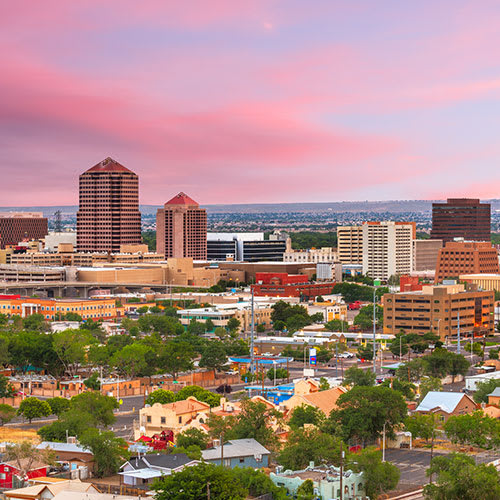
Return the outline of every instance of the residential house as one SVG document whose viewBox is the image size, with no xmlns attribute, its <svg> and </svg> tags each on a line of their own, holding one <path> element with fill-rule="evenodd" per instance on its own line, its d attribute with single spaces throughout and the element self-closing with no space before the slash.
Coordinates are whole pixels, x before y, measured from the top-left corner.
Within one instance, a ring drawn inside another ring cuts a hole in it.
<svg viewBox="0 0 500 500">
<path fill-rule="evenodd" d="M 308 405 L 320 409 L 327 417 L 332 410 L 337 408 L 337 400 L 342 394 L 346 393 L 348 389 L 342 386 L 337 386 L 323 391 L 313 392 L 306 394 L 296 394 L 289 399 L 283 402 L 283 406 L 290 412 L 297 407 L 303 405 Z"/>
<path fill-rule="evenodd" d="M 142 408 L 139 412 L 139 425 L 134 428 L 134 437 L 136 441 L 142 436 L 152 437 L 164 430 L 171 430 L 176 434 L 180 432 L 194 419 L 202 414 L 208 416 L 210 409 L 210 405 L 197 400 L 193 395 L 184 400 L 166 404 L 156 403 L 149 407 Z"/>
<path fill-rule="evenodd" d="M 340 482 L 340 469 L 333 466 L 327 467 L 328 466 L 315 467 L 312 461 L 309 466 L 302 470 L 295 471 L 287 470 L 283 472 L 279 467 L 275 473 L 270 472 L 270 478 L 277 486 L 285 488 L 290 495 L 294 496 L 301 484 L 307 480 L 313 481 L 314 494 L 321 498 L 332 499 L 341 497 Z M 365 499 L 365 487 L 363 473 L 355 473 L 350 470 L 344 470 L 342 476 L 342 486 L 344 491 L 342 497 L 346 499 Z"/>
<path fill-rule="evenodd" d="M 15 489 L 4 492 L 5 500 L 51 500 L 62 491 L 79 492 L 84 494 L 95 493 L 99 493 L 99 490 L 95 486 L 90 483 L 85 483 L 78 480 L 67 480 L 55 478 L 46 478 L 39 478 L 42 482 L 38 482 L 34 485 L 23 488 Z"/>
<path fill-rule="evenodd" d="M 29 466 L 30 468 L 25 477 L 21 477 L 21 471 L 16 459 L 16 461 L 0 462 L 0 488 L 8 489 L 11 488 L 23 486 L 24 480 L 42 476 L 47 476 L 50 466 L 41 462 L 35 461 Z M 27 465 L 30 459 L 22 459 L 21 466 L 24 469 Z"/>
<path fill-rule="evenodd" d="M 429 391 L 414 412 L 417 412 L 427 414 L 438 414 L 443 422 L 446 422 L 450 416 L 466 414 L 472 413 L 478 409 L 478 406 L 470 396 L 460 392 L 449 392 Z"/>
<path fill-rule="evenodd" d="M 488 395 L 488 404 L 491 405 L 495 406 L 500 407 L 500 386 L 494 389 L 494 391 L 489 394 Z"/>
<path fill-rule="evenodd" d="M 147 487 L 156 479 L 164 475 L 169 475 L 181 471 L 186 467 L 199 464 L 199 461 L 191 459 L 185 453 L 179 453 L 175 454 L 148 454 L 141 457 L 133 457 L 121 466 L 119 474 L 122 478 L 124 484 L 131 486 L 140 488 Z"/>
<path fill-rule="evenodd" d="M 48 449 L 53 450 L 55 454 L 55 458 L 59 463 L 68 464 L 70 470 L 75 470 L 80 467 L 87 467 L 91 471 L 94 465 L 94 458 L 93 453 L 89 450 L 76 443 L 71 443 L 52 442 L 44 441 L 37 446 L 38 449 Z"/>
<path fill-rule="evenodd" d="M 202 451 L 202 459 L 206 462 L 221 465 L 222 461 L 225 467 L 235 468 L 236 467 L 245 467 L 260 468 L 269 466 L 269 459 L 271 452 L 254 439 L 242 439 L 230 440 L 224 443 L 216 442 L 213 447 Z"/>
</svg>

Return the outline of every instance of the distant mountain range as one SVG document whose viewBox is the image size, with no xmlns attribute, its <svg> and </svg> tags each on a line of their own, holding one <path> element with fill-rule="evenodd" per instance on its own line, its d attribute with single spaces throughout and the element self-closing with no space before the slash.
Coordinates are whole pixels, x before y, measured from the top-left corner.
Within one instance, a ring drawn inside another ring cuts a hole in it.
<svg viewBox="0 0 500 500">
<path fill-rule="evenodd" d="M 433 201 L 440 200 L 390 200 L 388 201 L 355 201 L 333 202 L 303 203 L 244 204 L 230 204 L 204 205 L 208 213 L 238 213 L 242 214 L 249 213 L 304 213 L 325 212 L 329 211 L 334 213 L 349 212 L 353 213 L 366 212 L 394 213 L 413 212 L 430 212 Z M 10 207 L 0 207 L 0 211 L 33 211 L 42 212 L 46 216 L 51 216 L 58 210 L 67 215 L 76 214 L 78 206 L 50 206 Z M 155 215 L 158 205 L 140 205 L 141 212 L 146 215 Z M 482 200 L 491 203 L 493 211 L 500 210 L 500 199 Z"/>
</svg>

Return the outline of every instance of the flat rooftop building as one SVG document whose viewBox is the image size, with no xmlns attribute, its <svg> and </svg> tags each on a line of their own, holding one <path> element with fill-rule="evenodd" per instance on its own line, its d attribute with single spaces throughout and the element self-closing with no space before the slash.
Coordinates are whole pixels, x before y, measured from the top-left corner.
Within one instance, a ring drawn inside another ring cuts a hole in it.
<svg viewBox="0 0 500 500">
<path fill-rule="evenodd" d="M 8 245 L 15 245 L 24 240 L 37 240 L 45 237 L 48 233 L 48 220 L 44 217 L 42 213 L 36 212 L 0 212 L 0 248 L 4 249 Z"/>
<path fill-rule="evenodd" d="M 473 241 L 490 241 L 491 237 L 491 206 L 487 203 L 481 203 L 479 199 L 455 198 L 450 198 L 444 203 L 432 203 L 432 222 L 431 239 L 440 239 L 446 242 L 451 241 L 455 238 L 461 238 Z"/>
</svg>

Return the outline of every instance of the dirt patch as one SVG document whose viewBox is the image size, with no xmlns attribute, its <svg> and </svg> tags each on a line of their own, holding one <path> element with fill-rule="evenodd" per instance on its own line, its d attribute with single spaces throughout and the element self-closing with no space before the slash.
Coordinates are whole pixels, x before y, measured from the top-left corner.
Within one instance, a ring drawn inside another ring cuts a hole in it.
<svg viewBox="0 0 500 500">
<path fill-rule="evenodd" d="M 40 438 L 34 429 L 20 429 L 12 427 L 0 427 L 0 442 L 13 442 L 17 443 L 26 440 L 30 440 L 38 444 L 41 440 Z"/>
</svg>

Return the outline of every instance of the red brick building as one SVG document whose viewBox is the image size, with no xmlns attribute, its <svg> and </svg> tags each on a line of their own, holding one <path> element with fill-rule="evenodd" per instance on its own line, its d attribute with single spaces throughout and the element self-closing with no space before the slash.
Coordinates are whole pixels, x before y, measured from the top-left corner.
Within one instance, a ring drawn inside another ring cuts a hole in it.
<svg viewBox="0 0 500 500">
<path fill-rule="evenodd" d="M 486 274 L 491 273 L 495 274 L 499 273 L 498 251 L 488 242 L 453 241 L 446 243 L 445 247 L 439 250 L 436 268 L 435 283 L 441 282 L 445 279 L 458 278 L 462 274 Z"/>
<path fill-rule="evenodd" d="M 109 157 L 101 162 L 80 175 L 79 182 L 79 209 L 77 215 L 77 250 L 83 252 L 102 252 L 119 253 L 121 245 L 141 243 L 141 215 L 139 209 L 139 186 L 138 175 Z"/>
<path fill-rule="evenodd" d="M 327 295 L 332 293 L 335 283 L 310 283 L 307 276 L 303 275 L 290 275 L 286 273 L 256 273 L 256 284 L 252 286 L 255 296 L 262 296 L 289 297 L 299 297 L 305 300 L 321 295 Z"/>
<path fill-rule="evenodd" d="M 182 192 L 164 204 L 164 208 L 158 209 L 156 218 L 157 232 L 157 252 L 165 255 L 166 258 L 182 258 L 187 257 L 196 260 L 207 260 L 207 217 L 206 210 L 199 207 L 198 203 Z"/>
<path fill-rule="evenodd" d="M 45 237 L 48 233 L 48 222 L 47 218 L 43 217 L 42 213 L 26 212 L 20 212 L 16 213 L 10 212 L 0 213 L 0 248 L 4 249 L 8 245 L 15 245 L 24 240 L 40 239 Z"/>
<path fill-rule="evenodd" d="M 400 292 L 418 291 L 422 290 L 423 286 L 420 282 L 418 276 L 401 275 L 400 278 Z"/>
<path fill-rule="evenodd" d="M 473 241 L 490 241 L 491 237 L 491 204 L 481 203 L 479 199 L 448 199 L 446 203 L 433 203 L 432 208 L 432 222 L 431 239 L 440 239 L 446 242 L 451 241 L 455 238 L 462 238 Z"/>
</svg>

